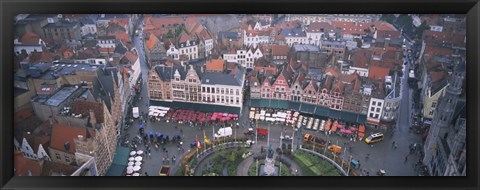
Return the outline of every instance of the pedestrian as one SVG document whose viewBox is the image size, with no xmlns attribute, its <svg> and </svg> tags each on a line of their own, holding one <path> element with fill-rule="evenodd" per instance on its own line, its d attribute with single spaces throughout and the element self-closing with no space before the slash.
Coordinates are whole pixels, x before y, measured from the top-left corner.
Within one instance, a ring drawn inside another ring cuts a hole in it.
<svg viewBox="0 0 480 190">
<path fill-rule="evenodd" d="M 407 162 L 408 160 L 408 156 L 409 155 L 405 156 L 405 158 L 404 162 Z"/>
<path fill-rule="evenodd" d="M 393 140 L 392 147 L 394 147 L 396 143 L 395 140 L 394 142 Z"/>
<path fill-rule="evenodd" d="M 149 176 L 147 172 L 145 172 L 145 176 Z"/>
</svg>

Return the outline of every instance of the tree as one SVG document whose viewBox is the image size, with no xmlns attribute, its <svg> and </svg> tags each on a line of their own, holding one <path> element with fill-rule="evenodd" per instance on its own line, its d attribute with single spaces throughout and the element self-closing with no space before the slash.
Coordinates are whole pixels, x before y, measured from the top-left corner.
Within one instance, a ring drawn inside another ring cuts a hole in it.
<svg viewBox="0 0 480 190">
<path fill-rule="evenodd" d="M 389 23 L 393 23 L 395 19 L 395 16 L 392 14 L 383 14 L 380 19 L 383 21 L 385 21 Z"/>
<path fill-rule="evenodd" d="M 234 162 L 235 162 L 235 161 L 237 158 L 237 152 L 236 151 L 232 151 L 229 157 L 229 161 Z"/>
<path fill-rule="evenodd" d="M 425 22 L 427 21 L 423 21 L 421 25 L 417 28 L 416 35 L 417 37 L 421 38 L 423 36 L 423 32 L 426 30 L 429 30 L 430 28 L 430 26 Z"/>
<path fill-rule="evenodd" d="M 174 36 L 172 30 L 169 30 L 166 35 L 167 38 L 173 38 Z"/>
</svg>

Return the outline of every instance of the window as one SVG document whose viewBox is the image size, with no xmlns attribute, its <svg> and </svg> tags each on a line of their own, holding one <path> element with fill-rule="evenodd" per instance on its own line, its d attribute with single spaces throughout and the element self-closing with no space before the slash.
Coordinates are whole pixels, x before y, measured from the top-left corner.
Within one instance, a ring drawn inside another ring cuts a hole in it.
<svg viewBox="0 0 480 190">
<path fill-rule="evenodd" d="M 377 102 L 377 106 L 381 106 L 381 102 Z"/>
<path fill-rule="evenodd" d="M 372 101 L 372 105 L 376 105 L 376 101 Z"/>
<path fill-rule="evenodd" d="M 374 111 L 374 107 L 371 107 L 371 111 L 373 112 Z"/>
<path fill-rule="evenodd" d="M 379 114 L 375 114 L 375 118 L 378 118 Z"/>
<path fill-rule="evenodd" d="M 376 112 L 380 112 L 380 108 L 378 108 L 377 107 Z"/>
<path fill-rule="evenodd" d="M 61 158 L 59 153 L 55 153 L 56 159 L 58 160 L 62 159 Z"/>
<path fill-rule="evenodd" d="M 436 107 L 437 103 L 438 102 L 433 102 L 431 107 L 434 108 Z"/>
</svg>

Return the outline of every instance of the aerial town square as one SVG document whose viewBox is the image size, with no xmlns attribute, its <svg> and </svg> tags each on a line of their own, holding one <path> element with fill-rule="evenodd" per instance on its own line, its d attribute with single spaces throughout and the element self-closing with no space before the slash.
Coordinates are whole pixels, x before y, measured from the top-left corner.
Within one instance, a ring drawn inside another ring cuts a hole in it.
<svg viewBox="0 0 480 190">
<path fill-rule="evenodd" d="M 424 14 L 177 14 L 20 14 L 15 17 L 14 64 L 15 73 L 14 86 L 15 107 L 14 122 L 14 176 L 466 176 L 466 22 L 465 15 Z"/>
</svg>

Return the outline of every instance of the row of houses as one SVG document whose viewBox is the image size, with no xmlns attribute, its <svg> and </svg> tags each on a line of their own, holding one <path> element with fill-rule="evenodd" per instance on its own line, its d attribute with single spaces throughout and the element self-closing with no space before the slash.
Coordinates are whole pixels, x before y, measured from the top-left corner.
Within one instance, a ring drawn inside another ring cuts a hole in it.
<svg viewBox="0 0 480 190">
<path fill-rule="evenodd" d="M 227 69 L 224 65 L 224 60 L 213 60 L 204 65 L 187 65 L 187 63 L 170 60 L 164 65 L 160 65 L 155 67 L 150 70 L 148 78 L 148 90 L 150 100 L 165 102 L 184 102 L 198 104 L 207 104 L 212 106 L 229 107 L 233 108 L 233 112 L 240 113 L 243 106 L 243 94 L 245 73 L 244 69 L 234 66 Z"/>
<path fill-rule="evenodd" d="M 133 15 L 27 15 L 17 21 L 20 29 L 25 29 L 23 36 L 16 41 L 17 49 L 15 60 L 16 70 L 14 83 L 15 91 L 15 112 L 16 117 L 14 142 L 16 151 L 15 166 L 18 175 L 62 175 L 81 176 L 88 175 L 95 176 L 107 174 L 116 154 L 118 153 L 117 142 L 120 137 L 120 130 L 128 109 L 136 92 L 141 74 L 139 56 L 130 39 Z M 22 45 L 34 43 L 41 43 L 42 49 L 30 51 L 21 49 Z M 35 27 L 39 20 L 47 20 L 46 25 L 42 26 L 44 32 L 36 33 Z M 81 37 L 73 39 L 73 31 L 77 32 L 79 25 Z M 37 121 L 28 125 L 22 120 L 30 120 Z M 29 166 L 17 165 L 17 158 L 19 163 L 24 162 Z M 69 170 L 62 170 L 58 168 L 66 168 Z M 58 35 L 63 38 L 54 37 Z"/>
</svg>

